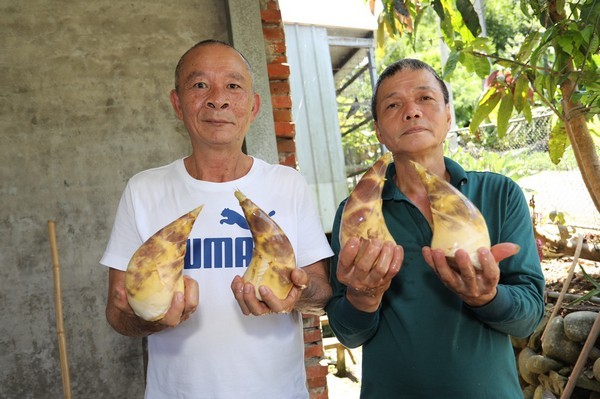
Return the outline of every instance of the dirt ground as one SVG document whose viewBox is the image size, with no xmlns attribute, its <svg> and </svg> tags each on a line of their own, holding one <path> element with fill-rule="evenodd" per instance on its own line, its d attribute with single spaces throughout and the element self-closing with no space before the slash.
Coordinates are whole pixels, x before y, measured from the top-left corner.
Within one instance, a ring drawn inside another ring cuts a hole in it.
<svg viewBox="0 0 600 399">
<path fill-rule="evenodd" d="M 325 351 L 325 360 L 329 366 L 329 373 L 327 377 L 328 390 L 330 399 L 359 399 L 360 389 L 362 348 L 351 349 L 351 351 L 356 361 L 355 365 L 346 352 L 346 363 L 348 372 L 345 377 L 336 376 L 337 370 L 335 366 L 336 358 L 336 353 L 335 349 Z M 560 293 L 569 271 L 573 264 L 573 256 L 547 256 L 542 262 L 543 272 L 546 278 L 547 291 Z M 594 262 L 583 259 L 579 259 L 575 267 L 575 271 L 567 292 L 576 295 L 583 295 L 595 286 L 585 278 L 581 268 L 594 279 L 600 282 L 600 262 Z M 566 308 L 571 310 L 582 309 L 591 310 L 595 309 L 600 310 L 600 304 L 585 302 L 578 305 L 568 306 L 569 301 L 565 300 Z M 556 298 L 548 298 L 546 303 L 556 303 Z"/>
</svg>

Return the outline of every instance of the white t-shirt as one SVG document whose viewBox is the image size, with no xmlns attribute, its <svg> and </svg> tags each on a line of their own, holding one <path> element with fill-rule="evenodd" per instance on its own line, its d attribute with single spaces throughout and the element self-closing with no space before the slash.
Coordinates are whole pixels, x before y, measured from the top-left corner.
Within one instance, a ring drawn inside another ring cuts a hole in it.
<svg viewBox="0 0 600 399">
<path fill-rule="evenodd" d="M 149 361 L 145 399 L 204 398 L 307 398 L 302 321 L 299 313 L 260 316 L 243 316 L 230 288 L 233 278 L 244 273 L 252 255 L 252 237 L 234 192 L 237 188 L 272 217 L 285 232 L 294 248 L 298 267 L 304 267 L 332 255 L 305 180 L 297 171 L 289 167 L 269 164 L 255 157 L 249 174 L 237 180 L 217 183 L 196 180 L 186 172 L 182 158 L 165 166 L 141 172 L 130 179 L 120 201 L 109 243 L 100 263 L 124 271 L 132 255 L 143 242 L 162 227 L 198 206 L 204 204 L 188 239 L 184 273 L 199 283 L 199 306 L 191 318 L 178 326 L 149 336 L 148 343 Z"/>
</svg>

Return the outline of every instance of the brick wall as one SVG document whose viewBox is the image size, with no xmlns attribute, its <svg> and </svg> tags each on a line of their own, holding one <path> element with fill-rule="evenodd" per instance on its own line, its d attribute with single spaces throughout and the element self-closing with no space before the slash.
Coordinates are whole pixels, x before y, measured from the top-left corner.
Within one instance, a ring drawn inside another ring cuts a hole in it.
<svg viewBox="0 0 600 399">
<path fill-rule="evenodd" d="M 268 72 L 270 84 L 270 90 L 279 158 L 279 163 L 293 167 L 297 167 L 295 144 L 294 140 L 295 134 L 295 127 L 292 117 L 292 103 L 289 80 L 290 70 L 287 61 L 284 29 L 277 0 L 260 0 L 262 21 Z"/>
<path fill-rule="evenodd" d="M 284 28 L 277 0 L 260 0 L 261 14 L 267 59 L 270 90 L 279 158 L 279 163 L 296 168 L 295 126 L 292 116 L 292 103 L 289 78 L 290 74 L 290 69 L 287 61 Z M 322 333 L 318 316 L 303 315 L 305 350 L 305 361 L 308 385 L 311 399 L 328 399 L 327 378 L 327 366 L 319 364 L 323 357 Z"/>
</svg>

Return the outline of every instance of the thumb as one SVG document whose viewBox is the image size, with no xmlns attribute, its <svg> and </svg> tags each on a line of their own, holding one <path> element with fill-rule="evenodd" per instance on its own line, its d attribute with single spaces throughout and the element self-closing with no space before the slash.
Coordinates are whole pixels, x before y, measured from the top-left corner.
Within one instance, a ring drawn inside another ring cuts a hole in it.
<svg viewBox="0 0 600 399">
<path fill-rule="evenodd" d="M 496 262 L 500 263 L 499 262 L 507 258 L 516 254 L 520 251 L 520 246 L 516 244 L 512 243 L 501 243 L 493 246 L 490 250 Z"/>
</svg>

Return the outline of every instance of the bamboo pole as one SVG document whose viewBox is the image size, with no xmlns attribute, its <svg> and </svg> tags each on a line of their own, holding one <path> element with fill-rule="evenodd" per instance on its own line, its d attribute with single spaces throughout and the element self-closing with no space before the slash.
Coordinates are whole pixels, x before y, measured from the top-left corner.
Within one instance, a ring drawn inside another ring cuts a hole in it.
<svg viewBox="0 0 600 399">
<path fill-rule="evenodd" d="M 66 339 L 63 320 L 62 301 L 60 279 L 60 267 L 56 242 L 55 225 L 55 221 L 48 221 L 48 226 L 53 267 L 55 303 L 56 322 L 58 342 L 60 357 L 61 374 L 64 397 L 66 399 L 71 399 L 71 391 L 69 371 L 66 346 Z"/>
<path fill-rule="evenodd" d="M 552 312 L 550 317 L 548 320 L 541 337 L 541 341 L 543 341 L 551 322 L 556 316 L 560 310 L 562 303 L 567 292 L 572 279 L 574 275 L 575 269 L 578 263 L 582 247 L 583 241 L 583 236 L 580 232 L 578 235 L 578 240 L 576 249 L 572 264 L 571 265 L 567 277 L 564 282 L 561 292 Z"/>
</svg>

